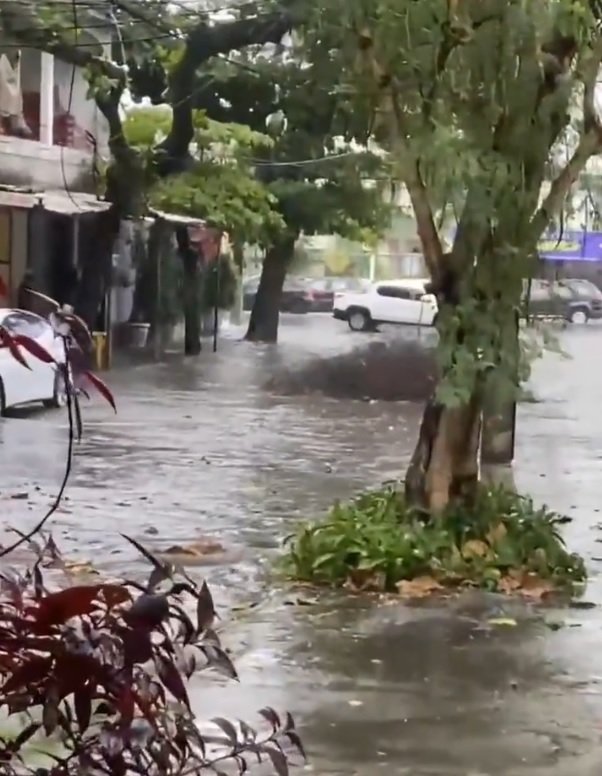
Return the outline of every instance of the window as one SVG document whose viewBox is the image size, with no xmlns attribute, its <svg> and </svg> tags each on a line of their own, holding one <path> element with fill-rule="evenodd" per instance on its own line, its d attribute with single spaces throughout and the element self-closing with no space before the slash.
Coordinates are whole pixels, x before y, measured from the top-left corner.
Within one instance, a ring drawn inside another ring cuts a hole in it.
<svg viewBox="0 0 602 776">
<path fill-rule="evenodd" d="M 591 298 L 591 299 L 602 300 L 602 292 L 595 284 L 588 280 L 582 279 L 566 279 L 568 280 L 560 281 L 570 289 L 575 291 L 578 295 Z"/>
<path fill-rule="evenodd" d="M 393 286 L 379 286 L 377 289 L 377 294 L 381 296 L 393 298 L 406 299 L 412 299 L 412 292 L 406 288 Z"/>
<path fill-rule="evenodd" d="M 555 282 L 551 290 L 551 294 L 554 298 L 558 299 L 569 300 L 573 298 L 574 294 L 569 287 L 566 286 L 559 282 Z"/>
<path fill-rule="evenodd" d="M 541 302 L 550 301 L 553 295 L 552 292 L 551 285 L 548 281 L 537 279 L 533 279 L 530 284 L 530 289 L 528 280 L 524 284 L 524 293 L 529 302 Z"/>
</svg>

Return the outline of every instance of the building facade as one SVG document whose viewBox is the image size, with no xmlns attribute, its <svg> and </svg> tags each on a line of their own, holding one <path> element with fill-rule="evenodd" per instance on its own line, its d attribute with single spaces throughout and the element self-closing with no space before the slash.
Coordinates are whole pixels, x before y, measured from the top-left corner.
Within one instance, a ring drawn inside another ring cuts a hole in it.
<svg viewBox="0 0 602 776">
<path fill-rule="evenodd" d="M 14 305 L 17 290 L 27 271 L 38 289 L 56 297 L 63 279 L 75 282 L 80 263 L 81 237 L 93 229 L 93 221 L 109 206 L 98 199 L 98 172 L 102 159 L 108 158 L 108 126 L 93 100 L 88 97 L 88 84 L 83 70 L 59 60 L 49 53 L 19 47 L 0 31 L 0 306 Z M 98 55 L 110 55 L 111 26 L 105 17 L 106 27 L 97 22 L 81 33 L 83 45 L 98 47 Z"/>
</svg>

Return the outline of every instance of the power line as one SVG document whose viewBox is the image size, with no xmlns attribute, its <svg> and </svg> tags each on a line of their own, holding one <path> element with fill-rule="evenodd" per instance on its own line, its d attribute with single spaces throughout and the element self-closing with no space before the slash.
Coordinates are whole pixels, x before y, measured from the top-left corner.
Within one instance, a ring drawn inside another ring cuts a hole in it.
<svg viewBox="0 0 602 776">
<path fill-rule="evenodd" d="M 336 154 L 332 154 L 321 157 L 287 161 L 273 161 L 250 158 L 246 159 L 256 166 L 267 167 L 286 167 L 295 166 L 299 167 L 322 163 L 334 160 L 356 156 L 365 156 L 371 153 L 368 151 L 349 151 Z"/>
</svg>

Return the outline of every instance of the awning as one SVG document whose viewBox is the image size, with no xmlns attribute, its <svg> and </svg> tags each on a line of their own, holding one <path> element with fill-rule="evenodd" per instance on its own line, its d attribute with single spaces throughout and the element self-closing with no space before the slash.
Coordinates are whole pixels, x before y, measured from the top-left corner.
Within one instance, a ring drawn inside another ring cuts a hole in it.
<svg viewBox="0 0 602 776">
<path fill-rule="evenodd" d="M 49 212 L 67 215 L 74 215 L 88 213 L 96 213 L 108 210 L 110 203 L 100 200 L 94 195 L 81 192 L 69 192 L 65 190 L 55 190 L 35 192 L 31 190 L 5 186 L 0 188 L 0 207 L 31 209 L 39 205 Z"/>
<path fill-rule="evenodd" d="M 159 218 L 172 224 L 195 227 L 205 226 L 205 223 L 202 219 L 168 213 L 153 208 L 149 208 L 148 212 L 153 219 Z"/>
</svg>

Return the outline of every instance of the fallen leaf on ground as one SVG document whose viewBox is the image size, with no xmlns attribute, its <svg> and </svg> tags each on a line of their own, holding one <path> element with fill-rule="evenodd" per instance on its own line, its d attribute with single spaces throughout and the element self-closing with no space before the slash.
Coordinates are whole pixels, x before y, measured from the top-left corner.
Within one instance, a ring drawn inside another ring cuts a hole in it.
<svg viewBox="0 0 602 776">
<path fill-rule="evenodd" d="M 353 592 L 383 592 L 386 588 L 386 577 L 384 573 L 365 569 L 353 569 L 350 573 L 344 585 L 345 588 Z"/>
<path fill-rule="evenodd" d="M 499 580 L 497 588 L 499 592 L 506 594 L 515 593 L 521 586 L 521 582 L 518 578 L 508 575 L 503 577 Z"/>
<path fill-rule="evenodd" d="M 486 557 L 490 552 L 490 547 L 484 542 L 480 540 L 468 540 L 462 547 L 461 551 L 463 558 L 468 559 L 477 557 L 482 558 Z"/>
<path fill-rule="evenodd" d="M 488 620 L 488 624 L 492 626 L 507 627 L 516 627 L 518 623 L 514 618 L 499 617 L 497 618 L 492 618 Z"/>
<path fill-rule="evenodd" d="M 64 568 L 65 572 L 73 576 L 86 575 L 98 575 L 99 573 L 89 561 L 64 561 Z"/>
<path fill-rule="evenodd" d="M 220 542 L 210 539 L 203 539 L 185 546 L 179 545 L 172 545 L 161 553 L 165 555 L 181 555 L 202 556 L 225 552 L 225 548 Z"/>
<path fill-rule="evenodd" d="M 487 540 L 489 544 L 493 546 L 497 544 L 505 538 L 507 534 L 507 530 L 505 525 L 502 521 L 495 526 L 491 528 L 487 535 Z"/>
<path fill-rule="evenodd" d="M 545 621 L 545 625 L 551 630 L 553 631 L 557 631 L 563 628 L 564 627 L 564 623 L 563 622 L 553 621 Z"/>
<path fill-rule="evenodd" d="M 522 583 L 518 589 L 518 592 L 524 597 L 534 600 L 541 600 L 555 591 L 554 585 L 547 581 L 542 579 L 536 575 L 530 574 L 526 574 L 523 578 Z"/>
<path fill-rule="evenodd" d="M 401 580 L 396 586 L 398 592 L 402 597 L 413 598 L 422 598 L 427 597 L 436 591 L 440 591 L 444 588 L 438 581 L 431 577 L 423 576 L 410 580 Z"/>
</svg>

